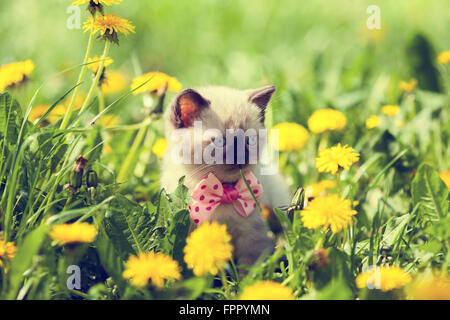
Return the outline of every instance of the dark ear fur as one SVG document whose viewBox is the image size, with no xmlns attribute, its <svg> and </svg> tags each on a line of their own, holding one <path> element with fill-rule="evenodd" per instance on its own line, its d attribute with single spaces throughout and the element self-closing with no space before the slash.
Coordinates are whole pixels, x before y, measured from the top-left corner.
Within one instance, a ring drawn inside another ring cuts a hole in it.
<svg viewBox="0 0 450 320">
<path fill-rule="evenodd" d="M 264 122 L 265 116 L 265 110 L 272 96 L 276 89 L 275 85 L 272 85 L 254 90 L 252 90 L 249 99 L 250 102 L 256 104 L 261 110 L 261 122 Z"/>
<path fill-rule="evenodd" d="M 201 111 L 205 108 L 209 106 L 210 102 L 202 97 L 198 92 L 192 89 L 185 89 L 177 96 L 173 105 L 172 108 L 171 120 L 175 128 L 182 128 L 191 126 L 193 122 L 199 115 Z"/>
</svg>

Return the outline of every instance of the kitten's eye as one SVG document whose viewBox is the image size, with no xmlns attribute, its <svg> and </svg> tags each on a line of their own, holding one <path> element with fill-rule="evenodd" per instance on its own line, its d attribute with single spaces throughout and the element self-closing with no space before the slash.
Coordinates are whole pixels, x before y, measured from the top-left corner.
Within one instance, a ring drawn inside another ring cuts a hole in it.
<svg viewBox="0 0 450 320">
<path fill-rule="evenodd" d="M 225 139 L 222 137 L 212 137 L 211 140 L 215 145 L 217 147 L 222 148 L 225 144 Z"/>
<path fill-rule="evenodd" d="M 254 146 L 256 145 L 258 140 L 257 136 L 250 136 L 249 138 L 248 136 L 247 144 L 250 146 Z"/>
</svg>

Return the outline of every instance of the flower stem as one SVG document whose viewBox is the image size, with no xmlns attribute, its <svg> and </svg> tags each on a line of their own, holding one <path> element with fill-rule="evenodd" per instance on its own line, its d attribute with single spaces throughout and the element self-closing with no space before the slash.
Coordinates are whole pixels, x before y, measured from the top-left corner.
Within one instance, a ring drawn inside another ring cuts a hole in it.
<svg viewBox="0 0 450 320">
<path fill-rule="evenodd" d="M 97 92 L 99 99 L 99 113 L 103 112 L 103 111 L 105 107 L 105 101 L 103 93 L 100 86 L 98 86 L 97 91 Z"/>
<path fill-rule="evenodd" d="M 138 150 L 147 132 L 148 126 L 149 125 L 142 127 L 141 127 L 138 132 L 128 153 L 124 161 L 117 177 L 117 182 L 119 183 L 124 182 L 125 179 L 133 162 L 134 162 L 138 155 Z M 150 124 L 151 122 L 147 123 Z M 146 117 L 149 118 L 149 116 Z M 147 120 L 146 118 L 145 121 Z"/>
<path fill-rule="evenodd" d="M 341 194 L 341 170 L 339 169 L 337 173 L 337 189 L 338 195 L 340 198 Z"/>
<path fill-rule="evenodd" d="M 104 63 L 109 51 L 111 42 L 108 40 L 106 40 L 104 50 L 101 59 L 100 64 L 93 82 L 92 83 L 90 89 L 82 106 L 80 109 L 79 114 L 80 114 L 84 111 L 91 101 L 91 100 L 99 82 L 99 80 L 103 72 L 104 68 Z M 75 122 L 75 126 L 79 123 L 79 119 Z"/>
<path fill-rule="evenodd" d="M 326 149 L 328 142 L 329 132 L 327 131 L 323 133 L 322 134 L 320 140 L 318 149 L 319 151 L 325 149 Z"/>
<path fill-rule="evenodd" d="M 227 279 L 226 274 L 223 268 L 220 268 L 220 272 L 222 284 L 225 288 L 225 298 L 228 299 L 230 298 L 230 288 Z"/>
<path fill-rule="evenodd" d="M 74 89 L 74 90 L 69 104 L 60 127 L 61 130 L 65 130 L 67 128 L 68 122 L 72 114 L 73 110 L 74 103 L 78 94 L 80 87 L 79 85 Z M 89 58 L 90 54 L 92 50 L 92 46 L 94 37 L 94 32 L 91 32 L 90 35 L 85 55 L 78 79 L 77 84 L 78 84 L 82 83 L 81 82 L 84 78 L 87 66 L 86 64 Z"/>
</svg>

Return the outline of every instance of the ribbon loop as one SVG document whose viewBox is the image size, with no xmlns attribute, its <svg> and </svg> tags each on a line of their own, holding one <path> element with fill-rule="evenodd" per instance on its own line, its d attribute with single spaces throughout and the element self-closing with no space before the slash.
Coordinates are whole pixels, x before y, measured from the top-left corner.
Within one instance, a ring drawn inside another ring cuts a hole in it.
<svg viewBox="0 0 450 320">
<path fill-rule="evenodd" d="M 256 204 L 251 193 L 247 187 L 244 180 L 240 179 L 234 187 L 228 184 L 222 184 L 213 173 L 210 173 L 198 183 L 191 195 L 193 202 L 189 205 L 189 209 L 191 217 L 195 223 L 199 224 L 208 219 L 208 216 L 211 215 L 220 204 L 232 204 L 238 213 L 244 217 L 248 217 L 256 208 Z M 262 187 L 259 181 L 250 170 L 244 175 L 256 199 L 260 201 L 263 191 Z"/>
</svg>

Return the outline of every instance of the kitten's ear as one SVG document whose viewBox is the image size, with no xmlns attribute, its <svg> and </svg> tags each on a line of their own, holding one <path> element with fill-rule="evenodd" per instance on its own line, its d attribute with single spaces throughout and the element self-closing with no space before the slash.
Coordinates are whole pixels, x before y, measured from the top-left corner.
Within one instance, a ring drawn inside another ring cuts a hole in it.
<svg viewBox="0 0 450 320">
<path fill-rule="evenodd" d="M 209 106 L 210 102 L 204 98 L 196 91 L 192 89 L 185 89 L 177 96 L 174 103 L 172 107 L 172 111 L 171 120 L 175 127 L 178 128 L 188 127 L 192 125 L 194 120 L 198 117 L 201 111 Z"/>
<path fill-rule="evenodd" d="M 256 104 L 261 110 L 261 121 L 264 122 L 265 110 L 272 96 L 276 89 L 277 88 L 273 85 L 269 85 L 271 86 L 268 86 L 253 90 L 250 91 L 249 102 Z"/>
</svg>

